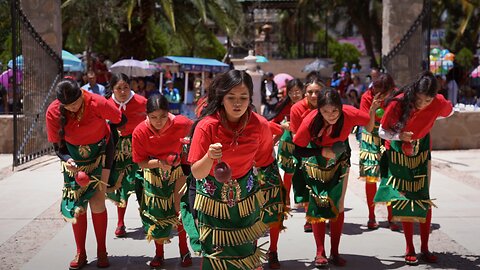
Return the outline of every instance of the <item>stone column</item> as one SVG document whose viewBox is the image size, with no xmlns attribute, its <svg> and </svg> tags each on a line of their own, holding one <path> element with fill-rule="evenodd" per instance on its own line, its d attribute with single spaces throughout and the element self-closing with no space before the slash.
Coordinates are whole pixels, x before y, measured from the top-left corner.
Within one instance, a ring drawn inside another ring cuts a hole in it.
<svg viewBox="0 0 480 270">
<path fill-rule="evenodd" d="M 423 0 L 383 0 L 383 20 L 382 55 L 386 55 L 397 45 L 413 24 L 415 20 L 421 13 L 423 6 Z M 397 86 L 402 86 L 413 80 L 422 70 L 422 59 L 424 47 L 424 38 L 421 31 L 415 31 L 409 41 L 387 65 L 387 70 L 393 77 Z M 420 25 L 418 30 L 422 29 Z"/>
</svg>

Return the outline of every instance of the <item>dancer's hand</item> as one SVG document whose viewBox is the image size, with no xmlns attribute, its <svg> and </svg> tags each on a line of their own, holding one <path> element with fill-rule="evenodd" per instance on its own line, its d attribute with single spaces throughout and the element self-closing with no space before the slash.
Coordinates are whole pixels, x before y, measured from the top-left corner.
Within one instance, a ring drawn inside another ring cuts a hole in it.
<svg viewBox="0 0 480 270">
<path fill-rule="evenodd" d="M 78 167 L 74 160 L 71 158 L 67 160 L 66 164 L 66 168 L 70 171 L 74 173 L 78 172 Z"/>
</svg>

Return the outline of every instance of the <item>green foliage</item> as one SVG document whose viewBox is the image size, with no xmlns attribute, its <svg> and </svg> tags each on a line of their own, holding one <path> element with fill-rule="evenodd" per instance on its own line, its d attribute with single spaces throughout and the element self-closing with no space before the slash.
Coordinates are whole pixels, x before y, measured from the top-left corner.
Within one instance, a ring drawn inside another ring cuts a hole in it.
<svg viewBox="0 0 480 270">
<path fill-rule="evenodd" d="M 470 70 L 472 67 L 472 61 L 474 56 L 472 52 L 467 48 L 463 47 L 456 55 L 455 58 L 456 62 L 466 69 L 466 70 Z"/>
<path fill-rule="evenodd" d="M 361 54 L 354 45 L 347 43 L 340 43 L 334 39 L 330 36 L 327 36 L 328 42 L 328 53 L 329 57 L 335 61 L 334 68 L 335 71 L 339 71 L 343 65 L 343 63 L 347 62 L 351 65 L 352 64 L 356 64 L 360 69 L 359 62 Z M 324 45 L 325 42 L 325 30 L 320 30 L 317 34 L 317 41 Z"/>
<path fill-rule="evenodd" d="M 3 68 L 6 69 L 7 62 L 12 59 L 11 52 L 11 44 L 12 39 L 11 32 L 10 5 L 10 1 L 4 0 L 0 0 L 0 60 L 3 64 Z"/>
</svg>

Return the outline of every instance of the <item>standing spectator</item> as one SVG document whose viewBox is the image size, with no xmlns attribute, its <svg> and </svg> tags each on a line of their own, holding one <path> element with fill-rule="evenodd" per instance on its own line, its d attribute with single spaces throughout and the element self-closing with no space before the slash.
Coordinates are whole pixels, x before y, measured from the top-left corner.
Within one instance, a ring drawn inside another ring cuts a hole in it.
<svg viewBox="0 0 480 270">
<path fill-rule="evenodd" d="M 367 88 L 368 89 L 372 88 L 373 87 L 373 83 L 378 77 L 381 73 L 379 69 L 375 67 L 371 68 L 371 70 L 369 76 L 370 74 L 370 82 Z"/>
<path fill-rule="evenodd" d="M 105 96 L 105 86 L 102 85 L 97 83 L 97 78 L 95 72 L 91 71 L 87 72 L 87 77 L 88 83 L 81 87 L 89 92 L 103 96 Z"/>
<path fill-rule="evenodd" d="M 451 69 L 446 75 L 447 87 L 447 93 L 448 99 L 454 107 L 456 105 L 458 101 L 458 97 L 459 89 L 457 82 L 455 78 L 455 69 Z"/>
<path fill-rule="evenodd" d="M 346 72 L 350 72 L 350 71 L 349 67 L 348 62 L 344 62 L 344 63 L 340 71 L 341 71 L 340 74 L 342 78 Z"/>
<path fill-rule="evenodd" d="M 306 214 L 307 220 L 311 223 L 317 249 L 314 263 L 316 267 L 322 267 L 328 264 L 326 257 L 324 244 L 325 236 L 325 222 L 329 219 L 331 244 L 330 259 L 331 263 L 337 266 L 343 266 L 347 263 L 339 254 L 339 246 L 344 220 L 344 201 L 348 180 L 351 151 L 348 142 L 348 136 L 354 126 L 367 124 L 369 120 L 369 115 L 351 106 L 342 104 L 339 94 L 334 88 L 322 89 L 318 98 L 318 108 L 307 115 L 303 121 L 294 137 L 295 149 L 295 154 L 304 158 L 301 164 L 305 167 L 304 171 L 305 183 L 308 188 L 309 205 Z M 312 147 L 307 148 L 308 144 Z"/>
<path fill-rule="evenodd" d="M 3 84 L 0 84 L 0 113 L 8 113 L 8 107 L 7 92 Z"/>
<path fill-rule="evenodd" d="M 382 181 L 373 201 L 392 204 L 392 210 L 393 220 L 402 222 L 406 244 L 405 263 L 409 265 L 416 265 L 418 261 L 413 242 L 413 222 L 420 222 L 421 259 L 429 263 L 437 262 L 437 257 L 430 252 L 428 245 L 431 221 L 431 208 L 433 204 L 430 198 L 431 170 L 431 143 L 429 134 L 434 123 L 438 117 L 448 117 L 453 112 L 451 103 L 438 94 L 437 82 L 432 73 L 427 71 L 422 73 L 417 80 L 401 89 L 402 94 L 393 93 L 393 98 L 386 100 L 386 109 L 379 128 L 379 136 L 388 141 L 385 146 L 386 151 L 381 159 L 388 165 L 381 172 Z"/>
<path fill-rule="evenodd" d="M 262 105 L 264 105 L 263 115 L 266 116 L 273 110 L 278 102 L 278 88 L 276 84 L 273 79 L 274 79 L 274 74 L 270 72 L 266 72 L 264 76 L 265 79 L 263 81 L 262 80 L 260 92 L 261 90 L 261 99 Z"/>
<path fill-rule="evenodd" d="M 443 95 L 445 99 L 448 99 L 448 92 L 447 88 L 446 77 L 443 75 L 435 75 L 435 76 L 437 80 L 438 88 L 439 88 L 438 93 L 439 94 Z"/>
<path fill-rule="evenodd" d="M 196 182 L 196 196 L 194 206 L 198 214 L 198 224 L 202 254 L 203 269 L 255 269 L 261 266 L 262 251 L 257 245 L 257 241 L 265 232 L 268 226 L 260 219 L 264 197 L 260 188 L 260 181 L 269 181 L 270 173 L 264 169 L 276 165 L 273 155 L 273 143 L 268 121 L 263 117 L 252 111 L 253 84 L 250 75 L 244 71 L 231 70 L 214 78 L 211 87 L 215 94 L 209 101 L 202 118 L 198 120 L 192 138 L 188 160 L 192 163 L 191 170 Z M 219 170 L 214 168 L 218 165 L 222 166 L 221 170 L 226 173 L 219 175 Z"/>
<path fill-rule="evenodd" d="M 348 104 L 357 108 L 359 108 L 360 98 L 362 94 L 364 91 L 365 86 L 361 83 L 360 78 L 357 76 L 353 76 L 352 83 L 347 87 L 347 91 L 346 92 Z"/>
<path fill-rule="evenodd" d="M 145 78 L 143 77 L 137 77 L 137 91 L 136 93 L 142 96 L 146 97 L 146 87 Z"/>
<path fill-rule="evenodd" d="M 107 66 L 104 62 L 105 61 L 105 57 L 103 54 L 99 54 L 97 58 L 95 60 L 93 64 L 93 71 L 95 72 L 97 79 L 97 83 L 102 84 L 100 85 L 106 86 L 109 80 L 110 76 Z"/>
<path fill-rule="evenodd" d="M 347 88 L 351 83 L 352 85 L 352 80 L 351 73 L 347 71 L 348 72 L 345 72 L 343 77 L 341 80 L 339 85 L 337 89 L 340 95 L 343 104 L 347 104 L 347 101 L 348 103 L 346 92 L 347 92 Z"/>
<path fill-rule="evenodd" d="M 72 222 L 74 236 L 77 249 L 75 258 L 70 262 L 70 269 L 79 269 L 87 264 L 87 255 L 85 246 L 87 229 L 87 206 L 90 206 L 95 234 L 97 241 L 97 267 L 104 268 L 110 266 L 106 249 L 107 213 L 105 202 L 105 193 L 113 160 L 114 146 L 107 120 L 120 126 L 126 121 L 121 112 L 114 106 L 107 102 L 105 98 L 82 90 L 74 80 L 64 79 L 56 87 L 57 99 L 51 103 L 47 110 L 46 120 L 48 140 L 54 144 L 55 152 L 61 161 L 64 183 L 60 211 L 65 220 Z M 76 178 L 83 174 L 86 184 Z"/>
<path fill-rule="evenodd" d="M 356 64 L 352 64 L 352 67 L 350 71 L 352 75 L 354 75 L 358 73 L 359 73 L 359 69 L 358 69 Z"/>
<path fill-rule="evenodd" d="M 160 93 L 156 87 L 155 83 L 152 78 L 151 79 L 150 77 L 146 79 L 145 92 L 145 97 L 148 99 L 151 95 L 160 94 Z"/>
<path fill-rule="evenodd" d="M 173 81 L 169 80 L 166 82 L 166 86 L 163 91 L 163 94 L 167 99 L 169 103 L 169 110 L 172 114 L 177 115 L 181 114 L 180 107 L 181 109 L 180 97 L 180 93 L 178 89 L 174 87 Z"/>
<path fill-rule="evenodd" d="M 14 86 L 14 80 L 13 76 L 8 78 L 8 85 L 6 90 L 7 92 L 7 102 L 8 108 L 7 113 L 13 113 L 14 111 L 14 92 L 16 88 L 16 95 L 17 93 L 16 100 L 17 98 L 16 107 L 16 111 L 21 113 L 22 109 L 22 97 L 23 99 L 22 92 L 20 86 L 21 85 Z"/>
</svg>

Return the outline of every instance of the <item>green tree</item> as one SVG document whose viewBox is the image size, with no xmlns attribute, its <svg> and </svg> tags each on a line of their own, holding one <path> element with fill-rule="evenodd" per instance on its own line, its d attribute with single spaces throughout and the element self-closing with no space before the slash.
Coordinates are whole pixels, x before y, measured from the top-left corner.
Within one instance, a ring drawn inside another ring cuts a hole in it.
<svg viewBox="0 0 480 270">
<path fill-rule="evenodd" d="M 381 20 L 382 8 L 380 0 L 329 0 L 325 1 L 311 0 L 299 0 L 299 8 L 304 8 L 313 4 L 318 7 L 325 13 L 321 16 L 329 15 L 329 18 L 332 18 L 333 26 L 337 23 L 342 21 L 356 26 L 364 42 L 367 55 L 370 57 L 371 66 L 378 66 L 379 64 L 375 55 L 375 51 L 380 52 L 382 45 L 381 41 L 382 37 L 382 22 Z M 318 13 L 318 9 L 307 8 L 308 11 Z"/>
<path fill-rule="evenodd" d="M 12 39 L 11 32 L 11 26 L 10 5 L 10 1 L 4 0 L 0 0 L 0 56 L 0 60 L 3 64 L 3 68 L 5 68 L 8 61 L 12 59 L 11 52 L 11 43 Z"/>
</svg>

